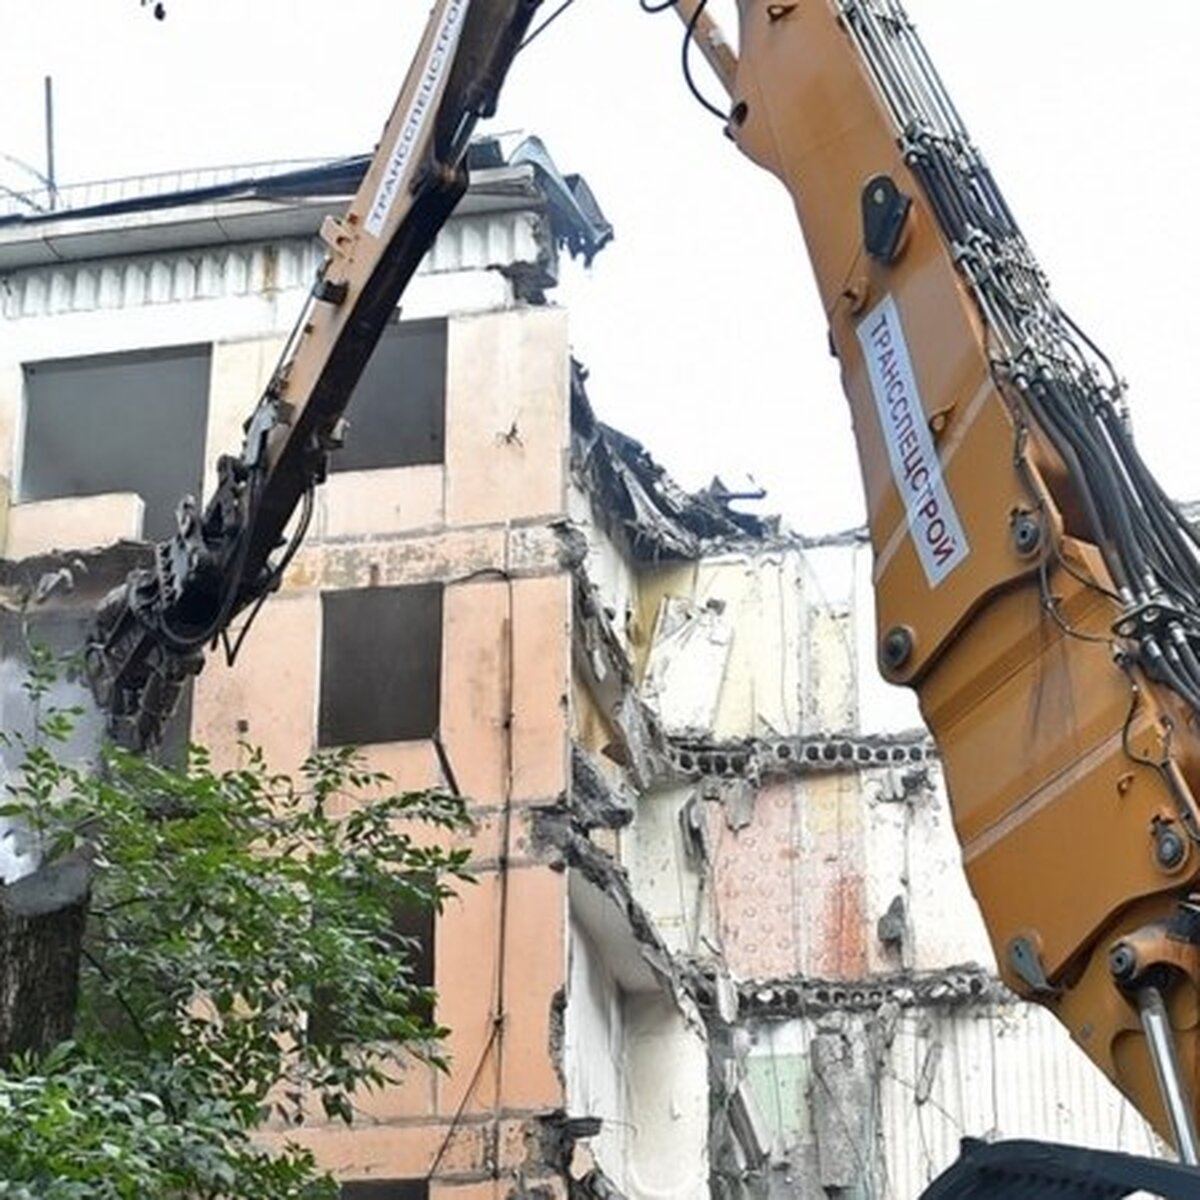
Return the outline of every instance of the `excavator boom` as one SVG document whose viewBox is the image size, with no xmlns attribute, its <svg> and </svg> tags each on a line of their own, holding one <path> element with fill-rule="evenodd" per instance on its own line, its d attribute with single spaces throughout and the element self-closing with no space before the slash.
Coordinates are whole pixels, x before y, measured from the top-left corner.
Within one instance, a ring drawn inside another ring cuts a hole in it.
<svg viewBox="0 0 1200 1200">
<path fill-rule="evenodd" d="M 795 201 L 851 406 L 874 551 L 879 663 L 885 677 L 913 688 L 941 753 L 967 875 L 981 907 L 1006 983 L 1049 1009 L 1145 1115 L 1193 1161 L 1200 937 L 1197 899 L 1198 771 L 1196 651 L 1200 571 L 1194 534 L 1142 465 L 1126 431 L 1120 385 L 1106 361 L 1059 308 L 992 176 L 944 90 L 904 9 L 894 0 L 818 0 L 779 4 L 742 0 L 739 61 L 731 112 L 734 137 L 746 154 L 779 177 Z M 1175 1050 L 1174 1088 L 1160 1088 L 1161 1040 L 1145 1034 L 1165 1027 Z"/>
</svg>

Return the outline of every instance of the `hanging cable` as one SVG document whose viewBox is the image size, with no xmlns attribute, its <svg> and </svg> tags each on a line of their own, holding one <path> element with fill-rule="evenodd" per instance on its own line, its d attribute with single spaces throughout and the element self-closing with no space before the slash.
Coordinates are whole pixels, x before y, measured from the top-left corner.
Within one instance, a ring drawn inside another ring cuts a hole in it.
<svg viewBox="0 0 1200 1200">
<path fill-rule="evenodd" d="M 723 125 L 728 122 L 728 114 L 708 100 L 701 91 L 695 81 L 691 71 L 690 52 L 699 20 L 707 6 L 708 0 L 700 0 L 686 28 L 681 51 L 681 64 L 686 84 L 696 100 L 700 105 L 719 119 Z"/>
<path fill-rule="evenodd" d="M 304 494 L 301 517 L 285 551 L 278 563 L 271 571 L 269 576 L 232 645 L 226 628 L 221 630 L 221 637 L 227 665 L 232 666 L 236 660 L 245 639 L 266 601 L 281 581 L 284 573 L 305 539 L 315 507 L 315 489 L 311 484 Z"/>
<path fill-rule="evenodd" d="M 902 151 L 959 263 L 989 331 L 998 382 L 1061 460 L 1071 485 L 1070 506 L 1082 510 L 1083 528 L 1075 531 L 1098 547 L 1117 593 L 1119 611 L 1113 630 L 1143 670 L 1200 712 L 1200 537 L 1150 473 L 1133 442 L 1127 424 L 1123 384 L 1111 362 L 1054 301 L 1047 282 L 981 156 L 970 141 L 899 0 L 877 0 L 872 4 L 841 4 L 846 25 L 895 120 Z M 1071 570 L 1058 549 L 1050 549 L 1065 569 Z M 1109 592 L 1101 579 L 1088 584 Z M 1049 601 L 1048 613 L 1061 616 Z"/>
<path fill-rule="evenodd" d="M 556 20 L 574 4 L 577 0 L 564 0 L 557 9 L 539 25 L 528 34 L 518 47 L 518 53 L 523 50 L 540 35 Z"/>
<path fill-rule="evenodd" d="M 681 63 L 683 76 L 690 91 L 700 105 L 719 119 L 724 125 L 728 120 L 728 114 L 710 101 L 702 92 L 695 81 L 691 68 L 690 53 L 699 21 L 707 6 L 708 0 L 700 0 L 696 8 L 688 22 L 683 39 L 681 51 Z M 639 0 L 639 6 L 642 12 L 653 15 L 677 7 L 678 0 Z"/>
</svg>

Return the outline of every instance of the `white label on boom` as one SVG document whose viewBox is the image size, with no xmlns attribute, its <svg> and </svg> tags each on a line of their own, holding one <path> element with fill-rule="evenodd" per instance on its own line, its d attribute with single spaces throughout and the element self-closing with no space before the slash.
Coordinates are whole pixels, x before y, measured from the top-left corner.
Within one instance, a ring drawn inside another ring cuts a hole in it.
<svg viewBox="0 0 1200 1200">
<path fill-rule="evenodd" d="M 420 145 L 426 122 L 436 110 L 436 102 L 442 78 L 453 61 L 469 0 L 449 0 L 444 12 L 422 71 L 417 89 L 402 122 L 364 225 L 367 232 L 376 237 L 380 236 L 396 199 L 406 182 L 405 174 L 415 150 Z"/>
<path fill-rule="evenodd" d="M 952 500 L 943 480 L 941 466 L 930 434 L 896 305 L 891 296 L 885 297 L 856 328 L 862 348 L 895 482 L 905 507 L 909 531 L 931 588 L 938 585 L 969 555 L 969 547 Z"/>
</svg>

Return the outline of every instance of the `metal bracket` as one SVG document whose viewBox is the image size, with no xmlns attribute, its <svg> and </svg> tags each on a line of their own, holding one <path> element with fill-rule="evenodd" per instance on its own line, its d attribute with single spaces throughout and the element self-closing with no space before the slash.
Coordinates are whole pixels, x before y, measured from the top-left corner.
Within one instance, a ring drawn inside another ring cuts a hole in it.
<svg viewBox="0 0 1200 1200">
<path fill-rule="evenodd" d="M 1030 988 L 1033 994 L 1044 996 L 1058 994 L 1060 990 L 1050 983 L 1046 974 L 1038 952 L 1030 938 L 1026 936 L 1020 936 L 1010 941 L 1008 948 L 1008 959 L 1009 965 L 1016 975 Z"/>
<path fill-rule="evenodd" d="M 861 199 L 865 249 L 871 257 L 885 264 L 891 264 L 899 255 L 905 223 L 912 205 L 912 199 L 901 192 L 892 178 L 886 175 L 878 175 L 869 180 L 863 189 Z"/>
</svg>

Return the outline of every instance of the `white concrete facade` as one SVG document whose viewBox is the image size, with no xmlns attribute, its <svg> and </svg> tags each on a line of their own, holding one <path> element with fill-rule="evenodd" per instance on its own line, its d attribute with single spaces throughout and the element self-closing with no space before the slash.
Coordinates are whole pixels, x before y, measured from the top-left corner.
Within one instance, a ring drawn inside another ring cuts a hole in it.
<svg viewBox="0 0 1200 1200">
<path fill-rule="evenodd" d="M 725 1029 L 730 1090 L 748 1089 L 762 1162 L 742 1142 L 712 1164 L 728 1195 L 914 1197 L 957 1157 L 961 1137 L 1030 1137 L 1149 1155 L 1163 1154 L 1162 1144 L 1053 1018 L 999 986 L 984 923 L 965 880 L 940 772 L 910 694 L 881 683 L 872 657 L 875 640 L 869 548 L 853 536 L 815 548 L 794 537 L 770 545 L 715 543 L 695 562 L 647 567 L 625 554 L 628 579 L 614 583 L 619 546 L 598 512 L 588 531 L 602 609 L 629 605 L 641 699 L 675 741 L 674 766 L 639 797 L 637 819 L 620 837 L 633 892 L 678 960 L 704 963 L 715 987 L 708 1006 L 710 1031 Z M 780 749 L 815 755 L 810 768 L 779 762 Z M 696 736 L 693 717 L 700 707 L 715 714 L 708 734 Z M 735 1014 L 721 1011 L 720 980 L 740 998 Z M 882 747 L 900 759 L 882 766 L 871 757 Z M 708 766 L 680 772 L 681 755 Z"/>
</svg>

